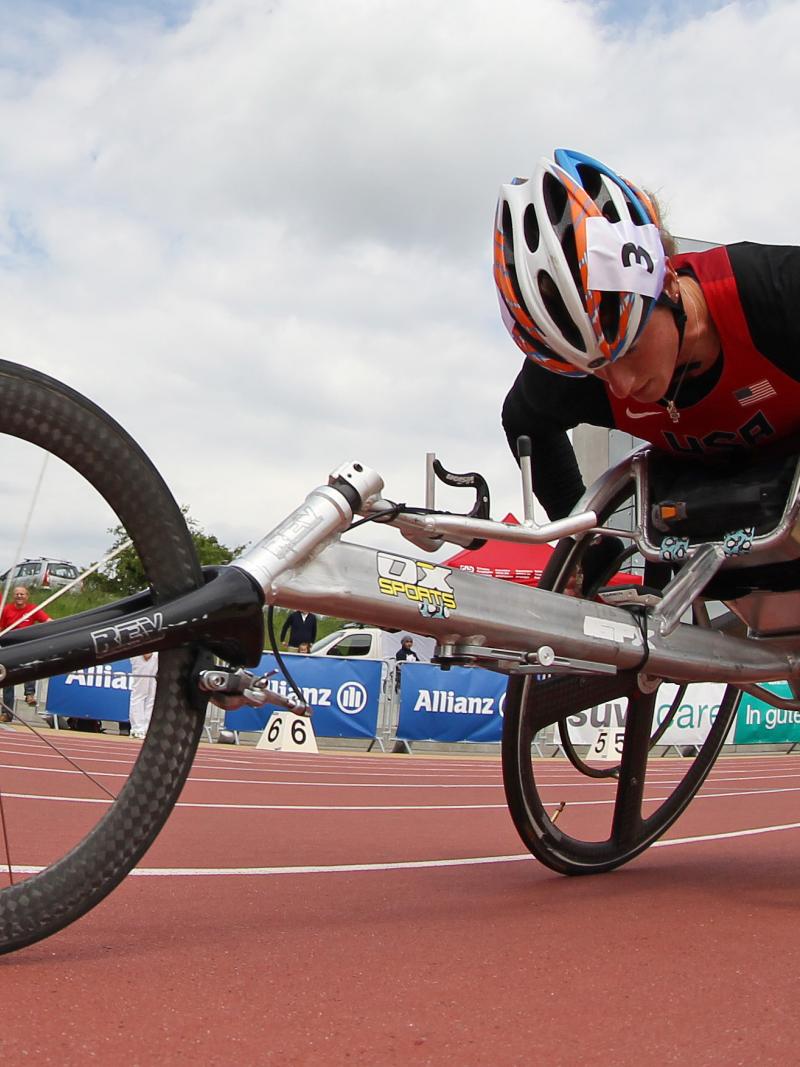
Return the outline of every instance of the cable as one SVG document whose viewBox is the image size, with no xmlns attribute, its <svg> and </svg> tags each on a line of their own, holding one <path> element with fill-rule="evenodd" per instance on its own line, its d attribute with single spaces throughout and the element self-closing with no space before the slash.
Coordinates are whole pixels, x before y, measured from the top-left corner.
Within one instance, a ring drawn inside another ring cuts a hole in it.
<svg viewBox="0 0 800 1067">
<path fill-rule="evenodd" d="M 408 505 L 404 503 L 396 503 L 388 502 L 393 504 L 389 510 L 364 517 L 354 522 L 347 528 L 348 532 L 368 522 L 389 523 L 401 514 L 418 515 L 431 515 L 452 516 L 460 518 L 468 518 L 473 517 L 468 514 L 450 511 L 437 508 L 428 508 Z"/>
<path fill-rule="evenodd" d="M 269 605 L 267 612 L 267 629 L 272 651 L 275 657 L 278 666 L 301 705 L 306 706 L 306 699 L 290 673 L 281 655 L 279 650 L 274 628 L 274 605 Z"/>
<path fill-rule="evenodd" d="M 649 659 L 650 651 L 647 628 L 648 614 L 647 608 L 643 605 L 629 605 L 627 608 L 639 627 L 642 638 L 643 652 L 642 660 L 633 669 L 637 673 L 641 673 L 644 669 Z"/>
<path fill-rule="evenodd" d="M 409 510 L 405 504 L 394 504 L 390 510 L 373 515 L 366 516 L 354 522 L 347 528 L 347 532 L 352 530 L 369 522 L 386 523 L 390 522 L 404 511 Z"/>
</svg>

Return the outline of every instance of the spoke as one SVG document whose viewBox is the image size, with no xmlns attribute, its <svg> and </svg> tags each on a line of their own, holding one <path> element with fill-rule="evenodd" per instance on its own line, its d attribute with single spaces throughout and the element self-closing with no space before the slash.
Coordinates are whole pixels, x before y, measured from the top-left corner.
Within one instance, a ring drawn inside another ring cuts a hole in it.
<svg viewBox="0 0 800 1067">
<path fill-rule="evenodd" d="M 0 708 L 9 711 L 14 722 L 23 726 L 79 774 L 94 784 L 96 788 L 113 802 L 116 798 L 116 794 L 107 789 L 98 779 L 65 753 L 45 735 L 42 731 L 20 717 L 0 699 Z M 14 884 L 11 850 L 4 804 L 4 792 L 0 782 L 0 836 L 2 840 L 5 862 L 4 867 L 8 872 L 9 884 Z"/>
<path fill-rule="evenodd" d="M 32 492 L 27 514 L 21 530 L 19 542 L 15 553 L 13 562 L 8 572 L 8 577 L 2 592 L 2 598 L 0 602 L 0 613 L 4 609 L 8 599 L 8 593 L 11 586 L 13 572 L 22 557 L 34 511 L 40 495 L 42 484 L 51 453 L 44 451 L 42 462 L 36 482 Z"/>
<path fill-rule="evenodd" d="M 117 799 L 117 795 L 104 786 L 97 778 L 69 756 L 56 745 L 52 743 L 46 735 L 32 724 L 21 718 L 0 699 L 0 707 L 10 712 L 14 722 L 23 726 L 39 740 L 84 778 L 93 783 L 96 788 L 113 802 Z M 0 782 L 0 838 L 2 842 L 5 859 L 3 866 L 7 871 L 10 885 L 14 884 L 13 870 L 10 844 L 4 802 L 4 791 Z"/>
<path fill-rule="evenodd" d="M 7 870 L 10 884 L 14 884 L 13 870 L 11 862 L 10 849 L 7 830 L 2 788 L 0 790 L 0 828 L 2 832 L 2 837 Z"/>
<path fill-rule="evenodd" d="M 623 847 L 635 844 L 642 822 L 641 812 L 650 742 L 650 734 L 654 702 L 648 696 L 631 694 L 629 700 L 623 750 L 612 825 L 611 839 Z"/>
<path fill-rule="evenodd" d="M 6 861 L 5 865 L 8 871 L 9 885 L 14 883 L 9 841 L 5 814 L 2 784 L 0 781 L 0 832 L 2 835 L 3 852 Z M 4 701 L 0 698 L 0 710 L 9 712 L 13 716 L 14 713 L 7 706 Z"/>
<path fill-rule="evenodd" d="M 112 801 L 116 799 L 117 795 L 109 790 L 90 773 L 76 762 L 55 744 L 51 742 L 42 730 L 38 729 L 32 724 L 24 720 L 12 712 L 13 717 L 16 722 L 23 726 L 39 740 L 52 750 L 55 754 L 71 766 L 77 772 L 91 782 Z"/>
<path fill-rule="evenodd" d="M 2 834 L 2 839 L 8 874 L 10 884 L 14 883 L 9 843 L 4 804 L 3 790 L 0 787 L 0 830 Z M 0 699 L 0 709 L 6 710 L 5 702 Z"/>
</svg>

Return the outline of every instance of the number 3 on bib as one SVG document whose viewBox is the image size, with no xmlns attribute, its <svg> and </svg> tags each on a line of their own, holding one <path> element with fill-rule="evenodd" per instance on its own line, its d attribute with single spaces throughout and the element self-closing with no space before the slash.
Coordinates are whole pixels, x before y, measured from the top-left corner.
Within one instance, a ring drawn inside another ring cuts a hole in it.
<svg viewBox="0 0 800 1067">
<path fill-rule="evenodd" d="M 288 711 L 276 711 L 271 716 L 256 746 L 257 748 L 275 751 L 297 751 L 317 753 L 318 749 L 310 718 L 294 714 Z"/>
</svg>

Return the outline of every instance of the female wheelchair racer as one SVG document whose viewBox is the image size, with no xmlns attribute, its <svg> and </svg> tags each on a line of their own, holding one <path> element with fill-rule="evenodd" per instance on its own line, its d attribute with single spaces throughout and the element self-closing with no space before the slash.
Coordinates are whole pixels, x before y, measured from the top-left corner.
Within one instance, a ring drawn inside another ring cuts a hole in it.
<svg viewBox="0 0 800 1067">
<path fill-rule="evenodd" d="M 533 521 L 529 448 L 521 449 L 526 520 L 518 527 L 490 521 L 488 499 L 475 476 L 453 476 L 455 483 L 479 486 L 476 508 L 464 517 L 436 511 L 432 492 L 421 509 L 384 500 L 382 478 L 360 462 L 344 464 L 270 533 L 228 568 L 201 572 L 182 515 L 151 462 L 111 418 L 73 390 L 34 371 L 0 362 L 5 436 L 55 455 L 101 497 L 129 537 L 147 578 L 147 590 L 122 602 L 0 636 L 0 680 L 11 685 L 113 661 L 132 653 L 159 650 L 159 675 L 151 729 L 122 788 L 94 778 L 103 796 L 81 806 L 81 820 L 65 827 L 66 853 L 53 846 L 38 864 L 26 852 L 40 840 L 46 805 L 0 783 L 4 862 L 0 872 L 0 953 L 54 934 L 103 899 L 145 854 L 178 798 L 201 734 L 206 702 L 287 703 L 243 668 L 261 659 L 264 604 L 319 612 L 434 636 L 442 666 L 479 665 L 509 674 L 503 737 L 503 770 L 508 806 L 530 852 L 556 871 L 574 874 L 610 870 L 639 854 L 671 825 L 695 794 L 720 752 L 741 690 L 763 694 L 761 682 L 787 678 L 793 698 L 768 697 L 779 706 L 798 708 L 798 633 L 800 474 L 793 456 L 744 464 L 735 494 L 730 467 L 719 473 L 663 463 L 653 451 L 631 456 L 565 509 L 571 514 L 538 527 Z M 741 287 L 720 258 L 668 263 L 647 198 L 600 165 L 570 152 L 542 165 L 533 182 L 503 188 L 498 212 L 495 273 L 506 320 L 538 376 L 577 397 L 599 395 L 657 425 L 695 456 L 695 435 L 730 441 L 735 413 L 771 428 L 746 444 L 787 439 L 792 427 L 765 333 L 738 379 L 729 367 L 733 326 L 715 316 Z M 356 516 L 394 525 L 421 550 L 493 537 L 527 544 L 561 539 L 541 588 L 532 590 L 436 566 L 426 562 L 341 541 Z M 652 794 L 645 791 L 649 755 L 692 682 L 725 684 L 714 725 L 688 769 Z M 609 826 L 583 821 L 581 803 L 555 806 L 542 792 L 532 746 L 538 732 L 556 724 L 578 774 L 603 778 L 609 793 L 590 811 L 608 811 Z M 598 770 L 578 755 L 568 736 L 568 717 L 583 708 L 626 700 L 628 707 L 620 765 Z M 603 582 L 626 562 L 617 534 L 642 552 L 654 600 L 630 605 L 604 602 Z M 717 398 L 718 429 L 697 428 L 688 389 L 711 372 Z M 552 504 L 539 423 L 530 426 L 539 497 Z M 633 498 L 637 516 L 632 533 L 602 526 L 625 498 Z M 599 567 L 585 567 L 596 538 L 613 548 Z M 726 616 L 710 619 L 706 603 L 712 596 L 731 606 Z M 581 570 L 588 575 L 582 597 L 564 596 Z M 655 397 L 677 364 L 677 387 Z M 715 492 L 727 506 L 703 511 Z M 744 503 L 735 516 L 728 505 L 735 497 Z M 677 689 L 662 702 L 664 685 Z"/>
</svg>

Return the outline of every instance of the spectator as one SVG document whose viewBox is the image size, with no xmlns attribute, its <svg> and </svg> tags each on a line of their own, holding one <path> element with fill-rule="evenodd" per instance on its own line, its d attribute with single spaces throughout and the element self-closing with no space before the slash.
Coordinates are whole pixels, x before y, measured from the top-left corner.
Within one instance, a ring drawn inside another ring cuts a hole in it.
<svg viewBox="0 0 800 1067">
<path fill-rule="evenodd" d="M 130 660 L 131 664 L 132 682 L 130 693 L 130 737 L 144 740 L 150 723 L 156 692 L 156 678 L 158 667 L 158 652 L 147 652 L 140 656 L 132 656 Z"/>
<path fill-rule="evenodd" d="M 419 662 L 419 657 L 412 647 L 413 643 L 413 639 L 409 636 L 404 636 L 401 641 L 401 647 L 397 652 L 395 658 L 397 662 L 395 673 L 395 687 L 399 690 L 400 680 L 400 669 L 403 662 Z"/>
<path fill-rule="evenodd" d="M 29 601 L 29 590 L 24 586 L 18 586 L 13 589 L 12 599 L 5 606 L 0 614 L 0 633 L 13 627 L 15 629 L 26 627 L 36 623 L 50 621 L 50 616 Z M 14 686 L 6 686 L 3 690 L 3 705 L 0 709 L 0 722 L 10 722 L 13 718 L 15 699 Z M 36 706 L 35 681 L 24 682 L 24 692 L 26 704 Z"/>
<path fill-rule="evenodd" d="M 293 611 L 287 617 L 282 627 L 280 637 L 281 643 L 285 644 L 289 651 L 298 652 L 300 644 L 306 644 L 310 646 L 316 641 L 317 627 L 317 616 L 312 613 L 297 611 Z M 287 631 L 289 636 L 287 646 L 286 641 Z"/>
<path fill-rule="evenodd" d="M 401 641 L 401 647 L 398 651 L 395 657 L 397 661 L 412 661 L 419 662 L 419 657 L 413 649 L 413 639 L 409 636 L 405 636 Z"/>
</svg>

